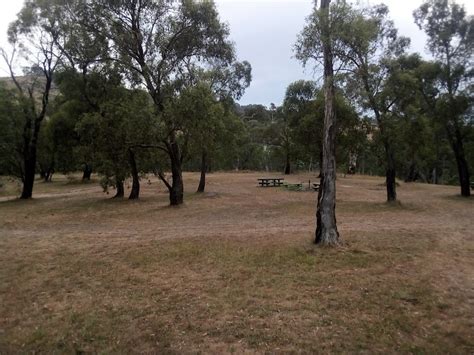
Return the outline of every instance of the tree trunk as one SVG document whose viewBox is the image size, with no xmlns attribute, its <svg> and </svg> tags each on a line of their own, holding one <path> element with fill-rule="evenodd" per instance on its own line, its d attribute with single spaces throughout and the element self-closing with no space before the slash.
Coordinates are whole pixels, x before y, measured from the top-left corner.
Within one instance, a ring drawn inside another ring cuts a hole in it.
<svg viewBox="0 0 474 355">
<path fill-rule="evenodd" d="M 128 151 L 129 155 L 129 162 L 131 170 L 132 180 L 132 188 L 129 197 L 130 200 L 137 199 L 139 198 L 140 188 L 139 176 L 135 157 L 135 154 L 131 148 L 130 147 Z"/>
<path fill-rule="evenodd" d="M 286 175 L 290 175 L 291 173 L 291 168 L 290 155 L 288 151 L 286 155 L 286 160 L 284 174 Z"/>
<path fill-rule="evenodd" d="M 21 197 L 21 199 L 31 199 L 32 195 L 33 188 L 35 176 L 36 162 L 36 146 L 35 148 L 30 150 L 30 151 L 24 159 L 24 179 Z"/>
<path fill-rule="evenodd" d="M 202 151 L 201 162 L 201 172 L 199 184 L 197 191 L 198 193 L 202 193 L 205 191 L 206 179 L 206 172 L 208 168 L 207 159 L 207 152 L 205 149 Z"/>
<path fill-rule="evenodd" d="M 452 148 L 455 155 L 458 170 L 459 180 L 461 188 L 461 195 L 464 197 L 470 197 L 470 175 L 468 166 L 467 162 L 465 158 L 464 149 L 462 140 L 457 137 L 452 144 Z"/>
<path fill-rule="evenodd" d="M 329 19 L 329 10 L 330 0 L 321 0 L 321 11 L 323 15 L 323 34 L 322 34 L 324 58 L 324 79 L 325 101 L 325 110 L 323 136 L 323 154 L 320 187 L 318 197 L 317 214 L 316 212 L 317 224 L 314 243 L 327 246 L 335 246 L 339 244 L 339 234 L 337 229 L 335 212 L 336 198 L 336 171 L 335 148 L 336 126 L 336 116 L 334 104 L 334 99 L 335 93 L 333 79 L 333 59 L 330 36 Z"/>
<path fill-rule="evenodd" d="M 40 178 L 44 180 L 46 183 L 47 181 L 47 175 L 48 177 L 46 170 L 44 170 L 40 165 L 40 170 L 39 172 Z"/>
<path fill-rule="evenodd" d="M 116 178 L 116 193 L 114 197 L 113 197 L 114 199 L 123 198 L 124 196 L 124 183 L 123 179 L 119 178 Z"/>
<path fill-rule="evenodd" d="M 83 170 L 83 174 L 82 181 L 86 181 L 84 180 L 90 181 L 92 172 L 92 167 L 88 164 L 86 163 Z"/>
<path fill-rule="evenodd" d="M 322 142 L 318 142 L 319 146 L 320 146 L 319 159 L 319 173 L 318 178 L 322 178 L 322 174 L 323 158 L 323 147 Z"/>
<path fill-rule="evenodd" d="M 32 93 L 29 94 L 29 98 L 33 103 L 33 110 L 25 110 L 25 114 L 27 115 L 27 120 L 23 129 L 24 164 L 24 184 L 20 199 L 28 199 L 32 197 L 33 186 L 35 177 L 37 154 L 37 144 L 42 122 L 45 117 L 49 101 L 49 94 L 52 82 L 52 73 L 48 73 L 45 77 L 46 81 L 42 97 L 42 102 L 41 111 L 36 115 L 34 100 Z M 22 97 L 23 97 L 24 93 L 15 78 L 13 72 L 11 72 L 11 76 L 18 88 Z"/>
<path fill-rule="evenodd" d="M 183 203 L 184 185 L 182 175 L 182 167 L 181 154 L 180 149 L 176 140 L 176 138 L 173 133 L 170 138 L 169 149 L 169 154 L 171 162 L 172 182 L 171 188 L 169 189 L 169 193 L 170 205 L 179 205 Z"/>
<path fill-rule="evenodd" d="M 397 200 L 396 187 L 396 173 L 394 155 L 389 143 L 385 141 L 385 147 L 387 159 L 386 176 L 386 184 L 387 198 L 387 202 L 394 202 Z"/>
<path fill-rule="evenodd" d="M 52 168 L 49 168 L 45 174 L 44 178 L 44 182 L 48 183 L 51 182 L 52 182 L 52 178 L 54 171 Z"/>
<path fill-rule="evenodd" d="M 44 173 L 44 182 L 49 183 L 47 182 L 52 182 L 52 177 L 54 173 L 54 159 L 53 159 L 48 166 L 48 167 Z"/>
</svg>

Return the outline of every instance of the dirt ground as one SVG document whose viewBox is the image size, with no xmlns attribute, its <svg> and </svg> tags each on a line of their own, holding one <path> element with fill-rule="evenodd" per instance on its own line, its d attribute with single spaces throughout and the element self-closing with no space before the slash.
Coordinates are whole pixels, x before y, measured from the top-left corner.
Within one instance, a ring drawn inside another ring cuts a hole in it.
<svg viewBox="0 0 474 355">
<path fill-rule="evenodd" d="M 313 246 L 316 193 L 289 191 L 282 188 L 259 188 L 256 179 L 267 173 L 215 173 L 208 176 L 207 193 L 196 194 L 198 174 L 185 174 L 185 205 L 170 208 L 164 186 L 155 179 L 143 180 L 141 201 L 118 201 L 103 193 L 97 183 L 84 184 L 71 178 L 55 176 L 54 183 L 37 182 L 33 201 L 14 200 L 15 187 L 8 182 L 0 192 L 0 354 L 36 352 L 53 353 L 71 352 L 130 353 L 234 353 L 474 353 L 474 199 L 461 198 L 457 187 L 401 183 L 398 193 L 401 204 L 387 205 L 382 177 L 338 176 L 337 222 L 345 246 L 337 249 L 320 249 Z M 285 178 L 289 182 L 318 181 L 314 175 L 302 174 Z"/>
</svg>

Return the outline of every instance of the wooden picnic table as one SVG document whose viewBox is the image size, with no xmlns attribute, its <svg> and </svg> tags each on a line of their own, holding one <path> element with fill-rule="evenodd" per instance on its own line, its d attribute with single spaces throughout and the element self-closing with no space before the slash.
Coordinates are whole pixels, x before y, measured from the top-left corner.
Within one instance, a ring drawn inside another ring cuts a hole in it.
<svg viewBox="0 0 474 355">
<path fill-rule="evenodd" d="M 282 185 L 283 183 L 284 178 L 258 178 L 258 182 L 261 187 L 277 187 Z"/>
</svg>

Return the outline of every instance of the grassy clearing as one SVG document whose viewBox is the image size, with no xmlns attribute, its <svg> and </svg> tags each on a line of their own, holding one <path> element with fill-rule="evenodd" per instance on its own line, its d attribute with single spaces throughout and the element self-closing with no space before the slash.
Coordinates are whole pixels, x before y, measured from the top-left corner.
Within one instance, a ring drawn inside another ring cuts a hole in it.
<svg viewBox="0 0 474 355">
<path fill-rule="evenodd" d="M 42 187 L 41 197 L 31 201 L 0 201 L 0 352 L 204 352 L 208 353 L 257 352 L 351 352 L 473 353 L 474 345 L 472 334 L 473 260 L 473 200 L 452 198 L 458 191 L 450 187 L 402 184 L 399 191 L 402 204 L 391 206 L 383 203 L 384 191 L 375 190 L 381 179 L 354 177 L 338 180 L 338 224 L 346 246 L 336 250 L 314 248 L 312 244 L 315 193 L 286 191 L 282 189 L 260 189 L 255 186 L 258 174 L 210 174 L 207 194 L 193 194 L 198 175 L 186 174 L 187 203 L 179 208 L 167 208 L 167 195 L 157 181 L 144 185 L 142 202 L 112 201 L 94 185 L 72 185 L 65 180 Z"/>
</svg>

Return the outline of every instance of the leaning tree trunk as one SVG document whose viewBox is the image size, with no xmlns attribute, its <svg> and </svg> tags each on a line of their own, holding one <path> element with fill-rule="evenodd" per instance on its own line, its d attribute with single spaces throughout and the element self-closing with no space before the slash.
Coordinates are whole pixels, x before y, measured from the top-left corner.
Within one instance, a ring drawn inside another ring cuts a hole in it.
<svg viewBox="0 0 474 355">
<path fill-rule="evenodd" d="M 169 189 L 169 193 L 170 205 L 179 205 L 183 203 L 184 185 L 182 175 L 182 165 L 181 152 L 178 143 L 176 142 L 176 138 L 173 133 L 171 136 L 170 143 L 168 144 L 169 148 L 169 154 L 171 162 L 172 183 Z"/>
<path fill-rule="evenodd" d="M 205 148 L 202 152 L 201 159 L 201 166 L 200 170 L 201 170 L 199 185 L 197 191 L 198 193 L 202 193 L 205 191 L 206 179 L 206 173 L 208 168 L 207 157 L 207 152 Z"/>
<path fill-rule="evenodd" d="M 120 178 L 117 178 L 116 181 L 116 193 L 114 197 L 112 198 L 116 199 L 123 198 L 124 196 L 124 180 Z"/>
<path fill-rule="evenodd" d="M 129 155 L 129 162 L 131 170 L 132 180 L 132 188 L 129 197 L 131 200 L 139 198 L 140 188 L 139 176 L 134 152 L 130 147 L 128 151 Z"/>
<path fill-rule="evenodd" d="M 317 223 L 315 243 L 328 246 L 334 246 L 339 244 L 339 234 L 337 229 L 335 212 L 336 198 L 336 170 L 335 149 L 336 127 L 336 116 L 334 104 L 334 99 L 335 93 L 333 79 L 333 57 L 330 39 L 329 18 L 329 10 L 330 0 L 321 0 L 321 10 L 323 17 L 323 29 L 322 34 L 324 61 L 324 79 L 325 101 L 325 109 L 323 139 L 323 154 L 321 175 L 320 188 L 318 195 L 317 215 Z"/>
<path fill-rule="evenodd" d="M 22 193 L 20 199 L 28 199 L 32 197 L 33 188 L 35 176 L 37 155 L 37 147 L 38 139 L 42 122 L 44 120 L 49 101 L 49 94 L 52 83 L 52 74 L 47 74 L 45 86 L 43 93 L 41 110 L 38 115 L 34 115 L 35 109 L 31 111 L 25 109 L 25 113 L 29 118 L 24 126 L 23 133 L 24 159 L 24 183 Z M 22 97 L 23 93 L 12 72 L 12 78 L 19 89 Z M 34 100 L 31 92 L 30 94 L 30 100 Z M 32 128 L 32 137 L 30 134 Z"/>
</svg>

